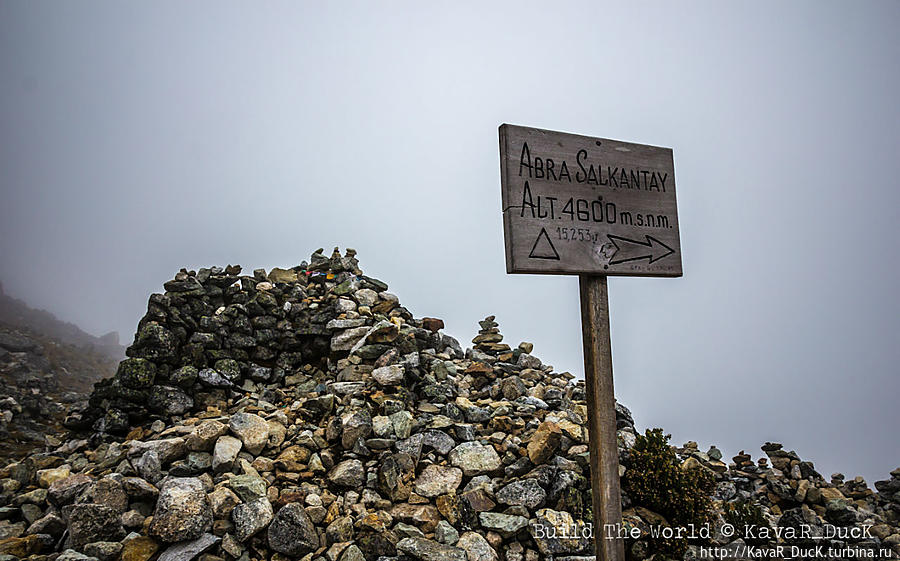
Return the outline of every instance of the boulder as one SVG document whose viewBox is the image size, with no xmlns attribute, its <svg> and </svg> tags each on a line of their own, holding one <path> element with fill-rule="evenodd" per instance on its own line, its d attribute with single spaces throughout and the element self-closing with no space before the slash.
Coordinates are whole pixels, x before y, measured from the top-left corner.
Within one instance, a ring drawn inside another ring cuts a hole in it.
<svg viewBox="0 0 900 561">
<path fill-rule="evenodd" d="M 235 534 L 237 539 L 242 542 L 247 540 L 254 535 L 268 526 L 273 519 L 274 514 L 271 503 L 266 498 L 261 498 L 235 506 L 231 513 L 231 517 L 235 527 Z"/>
<path fill-rule="evenodd" d="M 396 546 L 398 551 L 410 556 L 415 559 L 422 561 L 467 561 L 466 552 L 461 548 L 446 545 L 430 540 L 423 538 L 408 537 L 399 541 Z"/>
<path fill-rule="evenodd" d="M 92 542 L 120 539 L 126 535 L 119 519 L 120 512 L 104 505 L 87 503 L 79 504 L 69 507 L 67 519 L 70 539 L 73 546 L 80 547 Z"/>
<path fill-rule="evenodd" d="M 341 462 L 334 467 L 328 474 L 328 479 L 332 482 L 338 485 L 349 488 L 360 488 L 365 482 L 365 470 L 361 460 L 349 459 Z"/>
<path fill-rule="evenodd" d="M 458 488 L 462 481 L 463 475 L 462 470 L 458 468 L 438 465 L 429 465 L 422 471 L 416 479 L 414 485 L 414 489 L 417 494 L 426 497 L 435 497 L 453 492 Z"/>
<path fill-rule="evenodd" d="M 456 544 L 456 547 L 465 550 L 467 557 L 467 561 L 499 561 L 499 557 L 497 553 L 494 549 L 482 535 L 473 531 L 467 531 L 462 534 Z"/>
<path fill-rule="evenodd" d="M 230 430 L 241 440 L 245 449 L 251 454 L 255 456 L 261 452 L 268 442 L 269 428 L 268 423 L 261 417 L 255 414 L 249 413 L 236 413 L 230 417 L 229 426 Z"/>
<path fill-rule="evenodd" d="M 236 438 L 226 435 L 218 437 L 214 447 L 212 461 L 212 468 L 215 473 L 218 473 L 230 471 L 242 447 L 242 442 Z"/>
<path fill-rule="evenodd" d="M 150 535 L 164 542 L 170 543 L 196 539 L 211 529 L 213 520 L 212 510 L 200 479 L 191 477 L 178 478 L 174 477 L 165 480 L 161 488 L 158 500 L 149 529 Z"/>
<path fill-rule="evenodd" d="M 220 542 L 220 538 L 210 533 L 204 533 L 195 539 L 181 542 L 171 545 L 160 555 L 157 561 L 190 561 Z"/>
<path fill-rule="evenodd" d="M 528 456 L 531 462 L 535 465 L 540 465 L 547 462 L 555 453 L 559 447 L 561 440 L 561 430 L 555 423 L 544 421 L 538 428 L 532 436 L 527 447 Z"/>
<path fill-rule="evenodd" d="M 461 443 L 449 452 L 449 458 L 452 465 L 460 468 L 465 476 L 473 476 L 485 473 L 493 472 L 501 467 L 501 460 L 492 446 L 488 445 L 484 445 L 476 441 Z"/>
<path fill-rule="evenodd" d="M 267 535 L 269 546 L 277 552 L 293 557 L 298 557 L 318 549 L 320 542 L 315 526 L 300 503 L 288 503 L 280 509 L 269 526 Z"/>
</svg>

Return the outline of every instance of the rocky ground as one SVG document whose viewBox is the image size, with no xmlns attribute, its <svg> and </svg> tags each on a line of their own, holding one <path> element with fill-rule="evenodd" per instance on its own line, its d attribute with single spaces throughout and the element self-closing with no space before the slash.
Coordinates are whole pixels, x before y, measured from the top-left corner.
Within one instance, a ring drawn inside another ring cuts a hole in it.
<svg viewBox="0 0 900 561">
<path fill-rule="evenodd" d="M 6 462 L 47 444 L 57 447 L 60 443 L 58 437 L 65 432 L 62 425 L 69 405 L 88 396 L 95 382 L 114 373 L 116 369 L 116 361 L 90 348 L 77 347 L 23 328 L 0 323 L 0 443 L 0 461 Z"/>
<path fill-rule="evenodd" d="M 485 318 L 473 347 L 464 350 L 436 318 L 414 318 L 383 282 L 363 275 L 352 251 L 328 257 L 320 251 L 297 267 L 243 275 L 239 266 L 179 272 L 151 301 L 116 376 L 97 384 L 89 401 L 72 408 L 66 421 L 72 435 L 0 469 L 0 561 L 13 558 L 40 560 L 206 561 L 280 559 L 329 560 L 520 561 L 590 559 L 591 540 L 567 530 L 591 519 L 584 383 L 541 362 L 529 343 L 506 346 L 493 317 Z M 714 478 L 715 531 L 708 541 L 736 552 L 753 538 L 722 533 L 728 504 L 752 504 L 770 529 L 807 525 L 822 536 L 826 528 L 870 529 L 869 534 L 827 540 L 900 555 L 900 470 L 871 490 L 862 480 L 825 479 L 808 463 L 774 443 L 763 446 L 764 459 L 742 454 L 726 465 L 715 448 L 703 453 L 690 443 L 675 450 L 682 469 L 707 470 Z M 629 452 L 637 437 L 629 410 L 616 406 L 621 472 L 629 469 Z M 646 531 L 665 519 L 623 495 L 625 527 Z M 645 534 L 625 541 L 630 559 L 653 556 L 653 537 Z M 702 540 L 692 544 L 684 558 L 699 558 Z M 767 548 L 782 543 L 775 537 L 753 541 Z"/>
</svg>

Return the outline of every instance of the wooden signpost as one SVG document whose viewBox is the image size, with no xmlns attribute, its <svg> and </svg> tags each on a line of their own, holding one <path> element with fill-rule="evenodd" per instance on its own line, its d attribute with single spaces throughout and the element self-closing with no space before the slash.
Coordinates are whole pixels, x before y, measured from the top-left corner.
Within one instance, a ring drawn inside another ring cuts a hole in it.
<svg viewBox="0 0 900 561">
<path fill-rule="evenodd" d="M 676 202 L 673 154 L 671 149 L 503 124 L 500 129 L 501 182 L 507 273 L 579 274 L 590 451 L 595 546 L 599 561 L 625 561 L 623 540 L 608 536 L 605 528 L 616 528 L 622 521 L 610 335 L 607 279 L 608 275 L 679 277 L 682 271 Z"/>
</svg>

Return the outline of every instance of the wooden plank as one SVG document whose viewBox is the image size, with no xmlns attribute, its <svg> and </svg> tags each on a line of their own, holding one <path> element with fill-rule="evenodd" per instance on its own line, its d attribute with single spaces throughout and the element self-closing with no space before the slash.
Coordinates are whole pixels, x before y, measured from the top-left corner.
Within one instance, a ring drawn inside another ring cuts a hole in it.
<svg viewBox="0 0 900 561">
<path fill-rule="evenodd" d="M 508 273 L 587 274 L 678 277 L 682 274 L 672 149 L 504 124 L 500 129 L 501 177 L 504 233 Z"/>
<path fill-rule="evenodd" d="M 580 287 L 586 392 L 587 396 L 594 539 L 598 561 L 624 561 L 625 557 L 623 539 L 607 538 L 604 529 L 610 525 L 621 525 L 622 519 L 615 409 L 607 286 L 607 277 L 582 275 L 579 280 Z"/>
</svg>

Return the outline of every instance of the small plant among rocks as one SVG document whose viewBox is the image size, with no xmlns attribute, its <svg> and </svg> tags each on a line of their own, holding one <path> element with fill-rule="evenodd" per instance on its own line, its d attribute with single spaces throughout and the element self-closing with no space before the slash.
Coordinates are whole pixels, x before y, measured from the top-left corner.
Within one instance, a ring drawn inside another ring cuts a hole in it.
<svg viewBox="0 0 900 561">
<path fill-rule="evenodd" d="M 671 435 L 664 434 L 661 428 L 647 430 L 644 435 L 637 434 L 635 445 L 630 452 L 628 468 L 623 478 L 623 488 L 635 505 L 660 513 L 673 528 L 687 528 L 692 524 L 698 528 L 713 522 L 712 503 L 709 495 L 715 483 L 714 475 L 705 469 L 682 469 L 675 452 L 668 444 Z M 689 542 L 684 538 L 674 537 L 670 539 L 652 539 L 651 547 L 661 554 L 682 557 Z"/>
<path fill-rule="evenodd" d="M 762 512 L 760 507 L 747 500 L 738 500 L 723 505 L 723 514 L 725 521 L 737 529 L 738 536 L 743 539 L 749 545 L 761 545 L 765 544 L 767 540 L 747 534 L 745 528 L 752 527 L 763 528 L 768 527 L 769 524 Z"/>
</svg>

